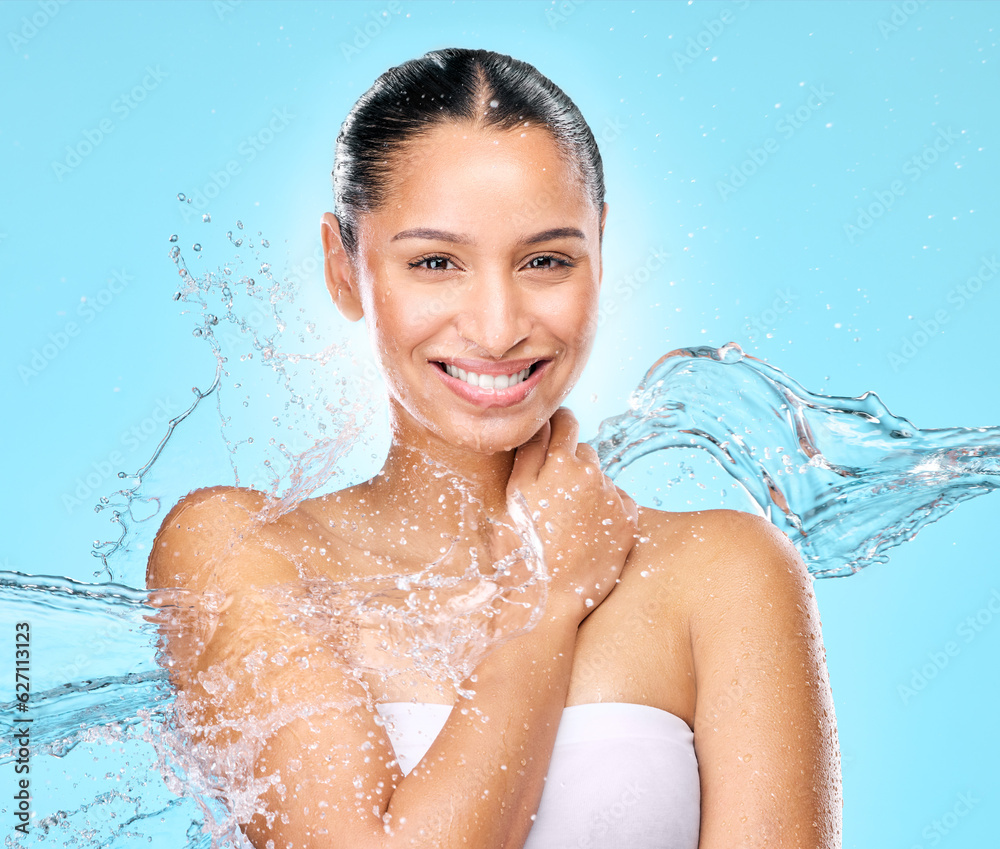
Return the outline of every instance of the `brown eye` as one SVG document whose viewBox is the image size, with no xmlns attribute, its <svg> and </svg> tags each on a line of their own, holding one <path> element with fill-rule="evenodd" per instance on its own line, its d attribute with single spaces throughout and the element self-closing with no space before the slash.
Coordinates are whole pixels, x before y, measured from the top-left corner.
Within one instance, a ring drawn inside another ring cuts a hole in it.
<svg viewBox="0 0 1000 849">
<path fill-rule="evenodd" d="M 544 255 L 533 258 L 528 264 L 531 269 L 540 270 L 547 270 L 551 269 L 573 267 L 571 262 L 552 255 Z"/>
<path fill-rule="evenodd" d="M 413 268 L 425 268 L 431 271 L 443 271 L 452 270 L 445 266 L 452 261 L 446 257 L 435 255 L 431 255 L 408 263 L 408 267 Z"/>
</svg>

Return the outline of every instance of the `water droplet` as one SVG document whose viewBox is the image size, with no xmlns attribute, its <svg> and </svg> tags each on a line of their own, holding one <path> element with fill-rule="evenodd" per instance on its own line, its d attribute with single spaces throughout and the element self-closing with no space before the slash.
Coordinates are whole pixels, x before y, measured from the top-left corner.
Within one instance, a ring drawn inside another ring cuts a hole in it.
<svg viewBox="0 0 1000 849">
<path fill-rule="evenodd" d="M 192 247 L 196 252 L 200 252 L 202 249 L 202 247 L 200 243 L 195 243 Z"/>
<path fill-rule="evenodd" d="M 210 223 L 211 221 L 211 217 L 209 213 L 204 213 L 202 217 L 203 222 L 206 223 Z"/>
<path fill-rule="evenodd" d="M 182 193 L 178 193 L 177 196 L 178 201 L 184 202 L 186 199 L 185 195 Z"/>
<path fill-rule="evenodd" d="M 173 243 L 178 241 L 178 237 L 176 234 L 172 234 L 169 238 L 169 241 Z"/>
</svg>

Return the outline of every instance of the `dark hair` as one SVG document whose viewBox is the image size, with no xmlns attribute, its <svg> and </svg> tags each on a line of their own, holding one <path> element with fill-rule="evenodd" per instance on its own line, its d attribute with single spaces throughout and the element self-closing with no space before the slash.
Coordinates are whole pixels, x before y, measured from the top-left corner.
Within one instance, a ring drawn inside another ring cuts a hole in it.
<svg viewBox="0 0 1000 849">
<path fill-rule="evenodd" d="M 376 211 L 388 196 L 392 165 L 407 143 L 446 121 L 466 121 L 482 127 L 509 130 L 527 123 L 546 128 L 562 151 L 578 167 L 587 190 L 598 212 L 603 208 L 605 189 L 601 156 L 589 126 L 572 100 L 533 66 L 504 54 L 479 49 L 445 48 L 386 70 L 357 102 L 342 125 L 337 139 L 333 177 L 336 210 L 346 251 L 353 256 L 357 248 L 356 221 L 359 213 Z M 481 108 L 488 101 L 491 109 Z"/>
</svg>

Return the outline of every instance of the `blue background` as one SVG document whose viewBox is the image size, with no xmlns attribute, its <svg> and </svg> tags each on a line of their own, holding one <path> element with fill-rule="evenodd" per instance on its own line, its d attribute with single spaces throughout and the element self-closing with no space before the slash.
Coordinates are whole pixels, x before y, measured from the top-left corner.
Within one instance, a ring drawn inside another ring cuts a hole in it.
<svg viewBox="0 0 1000 849">
<path fill-rule="evenodd" d="M 997 41 L 1000 7 L 993 3 L 699 3 L 400 3 L 5 3 L 0 9 L 0 183 L 0 263 L 8 355 L 3 371 L 5 468 L 3 569 L 95 581 L 91 542 L 113 534 L 92 503 L 118 483 L 107 473 L 79 507 L 67 499 L 94 468 L 134 471 L 146 461 L 164 431 L 157 410 L 176 415 L 211 381 L 215 362 L 172 297 L 179 280 L 167 252 L 173 232 L 188 255 L 193 232 L 217 265 L 233 254 L 223 235 L 238 218 L 279 245 L 285 268 L 297 268 L 321 320 L 343 331 L 314 264 L 320 214 L 333 207 L 329 179 L 334 138 L 351 104 L 385 68 L 443 46 L 486 47 L 532 62 L 574 97 L 600 140 L 611 208 L 605 237 L 604 322 L 589 370 L 569 401 L 590 436 L 601 419 L 624 409 L 628 393 L 655 358 L 676 347 L 737 342 L 816 391 L 850 396 L 875 389 L 892 410 L 922 427 L 1000 424 L 994 362 L 1000 278 L 968 298 L 955 289 L 997 253 L 1000 121 Z M 996 725 L 1000 623 L 987 604 L 998 593 L 995 498 L 965 504 L 879 565 L 853 577 L 816 582 L 843 752 L 845 847 L 991 846 L 1000 827 L 1000 733 Z M 959 647 L 923 689 L 904 700 L 898 688 L 951 641 Z M 32 359 L 72 321 L 80 331 L 38 369 Z M 886 197 L 895 180 L 902 187 L 885 213 L 860 227 L 858 210 Z M 222 464 L 177 473 L 192 486 L 225 480 Z M 668 261 L 637 289 L 626 282 L 659 250 Z M 221 454 L 221 443 L 206 417 L 198 439 Z M 734 192 L 719 189 L 737 171 L 752 172 Z M 979 614 L 981 626 L 968 641 L 961 623 Z M 285 116 L 281 132 L 263 133 L 277 110 Z M 223 188 L 218 174 L 233 162 L 237 171 Z M 960 793 L 979 801 L 961 814 Z M 120 578 L 141 587 L 141 571 Z M 200 200 L 184 208 L 178 191 Z"/>
</svg>

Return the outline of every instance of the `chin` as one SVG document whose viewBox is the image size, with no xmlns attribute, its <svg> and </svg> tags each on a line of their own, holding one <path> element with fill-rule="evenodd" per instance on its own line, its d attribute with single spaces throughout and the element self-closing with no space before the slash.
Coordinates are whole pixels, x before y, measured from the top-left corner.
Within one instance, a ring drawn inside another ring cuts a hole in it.
<svg viewBox="0 0 1000 849">
<path fill-rule="evenodd" d="M 390 397 L 400 422 L 408 422 L 407 430 L 411 434 L 403 439 L 420 441 L 419 429 L 448 445 L 486 455 L 512 451 L 524 444 L 547 422 L 559 407 L 568 390 L 557 398 L 539 394 L 514 407 L 497 407 L 474 410 L 459 410 L 452 404 L 427 403 L 433 396 L 429 391 L 421 398 L 390 388 Z"/>
<path fill-rule="evenodd" d="M 543 418 L 536 422 L 535 417 L 527 417 L 512 421 L 471 421 L 464 428 L 461 422 L 452 421 L 444 427 L 439 426 L 431 428 L 439 438 L 456 447 L 461 447 L 483 454 L 493 454 L 515 450 L 529 440 L 538 430 L 547 419 Z"/>
</svg>

